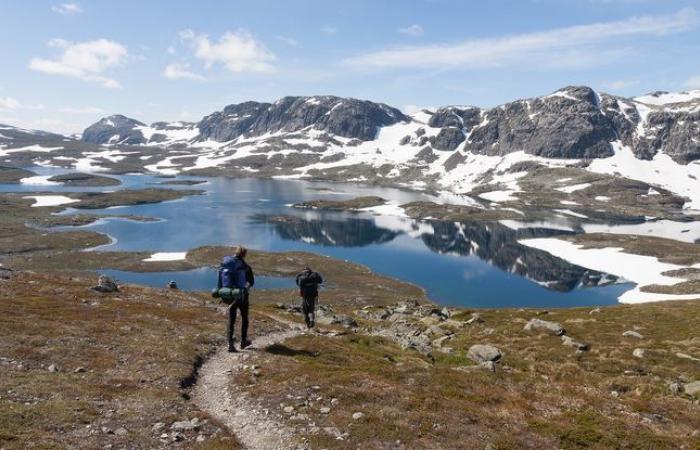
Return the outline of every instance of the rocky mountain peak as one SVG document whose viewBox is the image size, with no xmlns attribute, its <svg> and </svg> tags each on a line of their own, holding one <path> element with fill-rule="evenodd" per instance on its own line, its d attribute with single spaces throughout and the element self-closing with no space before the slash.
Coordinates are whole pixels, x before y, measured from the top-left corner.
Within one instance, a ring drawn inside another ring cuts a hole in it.
<svg viewBox="0 0 700 450">
<path fill-rule="evenodd" d="M 227 106 L 220 112 L 214 113 L 204 118 L 199 124 L 200 140 L 210 139 L 221 142 L 229 141 L 242 136 L 259 136 L 267 133 L 284 132 L 294 132 L 309 127 L 343 137 L 364 140 L 374 140 L 379 128 L 410 119 L 398 110 L 387 105 L 361 100 L 331 96 L 320 96 L 304 97 L 288 96 L 271 103 L 246 102 Z"/>
<path fill-rule="evenodd" d="M 133 145 L 146 143 L 142 133 L 134 128 L 147 125 L 139 121 L 120 114 L 115 114 L 103 118 L 83 131 L 82 141 L 97 144 L 131 144 Z"/>
</svg>

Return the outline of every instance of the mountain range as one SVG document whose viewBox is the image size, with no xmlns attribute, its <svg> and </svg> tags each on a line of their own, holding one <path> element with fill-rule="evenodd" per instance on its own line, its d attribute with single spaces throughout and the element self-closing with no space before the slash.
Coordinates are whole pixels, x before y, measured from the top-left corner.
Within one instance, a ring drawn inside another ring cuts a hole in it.
<svg viewBox="0 0 700 450">
<path fill-rule="evenodd" d="M 466 193 L 486 184 L 506 197 L 519 191 L 517 178 L 533 167 L 577 167 L 593 173 L 625 177 L 658 186 L 689 199 L 685 207 L 700 208 L 697 178 L 700 174 L 700 90 L 676 93 L 658 92 L 630 99 L 598 92 L 586 86 L 569 86 L 544 96 L 518 100 L 495 107 L 447 106 L 408 115 L 386 104 L 333 96 L 285 97 L 272 103 L 250 101 L 226 106 L 196 122 L 157 122 L 149 125 L 122 115 L 107 116 L 85 129 L 79 139 L 0 126 L 0 155 L 7 164 L 27 161 L 93 170 L 152 172 L 168 175 L 181 174 L 305 178 L 388 184 L 420 189 Z M 62 147 L 48 152 L 31 145 Z"/>
</svg>

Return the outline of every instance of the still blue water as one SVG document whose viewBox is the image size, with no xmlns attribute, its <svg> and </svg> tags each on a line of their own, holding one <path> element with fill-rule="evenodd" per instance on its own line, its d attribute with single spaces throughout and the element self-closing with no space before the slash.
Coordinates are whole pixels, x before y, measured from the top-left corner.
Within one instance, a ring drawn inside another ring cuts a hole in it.
<svg viewBox="0 0 700 450">
<path fill-rule="evenodd" d="M 147 223 L 124 220 L 101 221 L 85 228 L 109 234 L 114 242 L 95 251 L 142 250 L 169 252 L 184 251 L 198 246 L 243 244 L 249 248 L 273 251 L 297 250 L 314 252 L 366 265 L 376 272 L 409 281 L 424 287 L 431 299 L 446 304 L 479 307 L 557 307 L 612 304 L 625 291 L 632 287 L 628 284 L 613 284 L 601 287 L 581 287 L 588 275 L 583 268 L 570 265 L 545 253 L 519 245 L 516 240 L 534 236 L 548 236 L 561 232 L 541 229 L 515 231 L 497 223 L 472 222 L 457 224 L 426 221 L 421 223 L 407 219 L 351 213 L 302 210 L 292 208 L 290 204 L 313 199 L 347 199 L 362 195 L 378 195 L 398 204 L 418 200 L 434 200 L 432 196 L 403 190 L 345 184 L 275 180 L 209 178 L 207 183 L 191 187 L 167 186 L 176 189 L 204 189 L 206 194 L 158 204 L 129 206 L 87 211 L 100 214 L 128 214 L 161 218 L 159 222 Z M 175 279 L 183 288 L 208 290 L 212 286 L 204 271 L 184 273 L 138 273 L 112 272 L 123 281 L 162 286 Z M 152 187 L 165 179 L 152 176 L 127 175 L 117 177 L 124 183 L 120 186 L 101 188 L 70 188 L 55 186 L 0 185 L 0 191 L 37 191 L 56 192 L 110 190 L 129 188 Z M 65 170 L 38 168 L 41 174 L 64 173 Z M 543 287 L 558 283 L 558 290 Z M 68 207 L 63 214 L 76 212 Z"/>
</svg>

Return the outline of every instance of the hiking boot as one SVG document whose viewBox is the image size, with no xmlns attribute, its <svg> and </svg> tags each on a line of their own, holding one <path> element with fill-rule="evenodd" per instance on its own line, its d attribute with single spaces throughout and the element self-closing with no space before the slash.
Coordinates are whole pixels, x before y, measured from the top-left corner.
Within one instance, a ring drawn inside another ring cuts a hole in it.
<svg viewBox="0 0 700 450">
<path fill-rule="evenodd" d="M 228 347 L 228 352 L 231 353 L 237 352 L 237 351 L 233 343 L 230 343 Z"/>
<path fill-rule="evenodd" d="M 242 341 L 240 345 L 241 349 L 243 349 L 251 345 L 252 345 L 252 341 L 246 339 Z"/>
</svg>

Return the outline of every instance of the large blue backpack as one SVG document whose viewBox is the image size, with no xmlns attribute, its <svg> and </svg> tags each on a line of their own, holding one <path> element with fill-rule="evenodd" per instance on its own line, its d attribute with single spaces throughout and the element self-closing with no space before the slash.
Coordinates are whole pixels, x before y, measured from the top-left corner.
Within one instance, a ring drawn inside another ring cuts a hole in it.
<svg viewBox="0 0 700 450">
<path fill-rule="evenodd" d="M 230 256 L 225 256 L 222 261 L 219 270 L 219 283 L 220 287 L 229 288 L 236 288 L 241 289 L 246 288 L 247 276 L 247 266 L 244 261 L 239 258 Z"/>
</svg>

